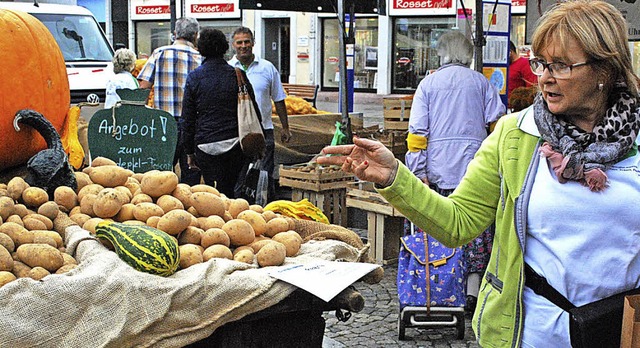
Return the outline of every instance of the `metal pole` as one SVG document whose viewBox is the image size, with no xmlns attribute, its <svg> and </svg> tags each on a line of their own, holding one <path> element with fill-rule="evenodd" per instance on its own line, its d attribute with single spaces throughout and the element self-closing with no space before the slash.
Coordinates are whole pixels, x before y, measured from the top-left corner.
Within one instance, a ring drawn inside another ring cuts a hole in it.
<svg viewBox="0 0 640 348">
<path fill-rule="evenodd" d="M 352 136 L 347 95 L 348 91 L 347 86 L 346 52 L 346 45 L 345 38 L 346 30 L 345 23 L 344 0 L 337 0 L 337 8 L 339 25 L 339 29 L 342 29 L 338 36 L 339 36 L 339 48 L 340 52 L 339 69 L 340 83 L 339 94 L 341 109 L 342 120 L 341 125 L 341 130 L 346 137 L 347 143 L 351 143 L 352 139 Z"/>
<path fill-rule="evenodd" d="M 476 10 L 475 40 L 474 45 L 475 60 L 474 69 L 482 74 L 483 60 L 483 47 L 485 44 L 485 40 L 483 30 L 483 0 L 475 0 Z"/>
<path fill-rule="evenodd" d="M 170 0 L 170 34 L 173 35 L 175 31 L 176 15 L 176 0 Z"/>
</svg>

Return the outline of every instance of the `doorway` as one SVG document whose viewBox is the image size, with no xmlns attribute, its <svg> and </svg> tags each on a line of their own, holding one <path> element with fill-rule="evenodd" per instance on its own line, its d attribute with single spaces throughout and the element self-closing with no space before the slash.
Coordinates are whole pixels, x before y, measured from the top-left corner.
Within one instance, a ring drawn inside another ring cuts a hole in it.
<svg viewBox="0 0 640 348">
<path fill-rule="evenodd" d="M 277 68 L 280 73 L 282 83 L 288 83 L 290 72 L 290 22 L 289 18 L 269 18 L 264 20 L 264 59 L 269 60 Z"/>
</svg>

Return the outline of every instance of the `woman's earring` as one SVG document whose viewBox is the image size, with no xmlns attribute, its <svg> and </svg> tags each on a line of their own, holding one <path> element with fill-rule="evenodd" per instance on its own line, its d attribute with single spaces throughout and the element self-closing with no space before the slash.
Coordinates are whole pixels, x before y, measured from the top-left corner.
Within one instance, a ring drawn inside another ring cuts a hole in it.
<svg viewBox="0 0 640 348">
<path fill-rule="evenodd" d="M 603 83 L 599 83 L 598 85 L 598 89 L 599 91 L 603 91 L 604 84 Z"/>
</svg>

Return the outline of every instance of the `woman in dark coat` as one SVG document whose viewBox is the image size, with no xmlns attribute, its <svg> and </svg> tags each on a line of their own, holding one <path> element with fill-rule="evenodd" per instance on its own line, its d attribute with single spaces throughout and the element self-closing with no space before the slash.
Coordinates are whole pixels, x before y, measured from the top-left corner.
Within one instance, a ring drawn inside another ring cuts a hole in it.
<svg viewBox="0 0 640 348">
<path fill-rule="evenodd" d="M 238 138 L 238 118 L 237 113 L 238 87 L 235 69 L 227 63 L 223 57 L 229 46 L 226 37 L 221 31 L 206 26 L 200 32 L 197 46 L 200 53 L 204 58 L 202 65 L 190 73 L 187 78 L 183 102 L 184 143 L 188 156 L 189 167 L 200 167 L 205 184 L 215 187 L 229 198 L 234 198 L 234 187 L 240 176 L 245 160 Z M 253 98 L 253 90 L 248 84 L 249 92 Z"/>
</svg>

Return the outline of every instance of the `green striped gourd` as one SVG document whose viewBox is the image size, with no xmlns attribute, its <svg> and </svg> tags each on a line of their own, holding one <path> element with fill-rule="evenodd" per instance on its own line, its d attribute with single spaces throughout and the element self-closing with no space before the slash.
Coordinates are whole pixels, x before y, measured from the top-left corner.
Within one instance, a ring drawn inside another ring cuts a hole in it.
<svg viewBox="0 0 640 348">
<path fill-rule="evenodd" d="M 112 243 L 118 256 L 129 265 L 139 271 L 164 276 L 169 276 L 176 272 L 179 265 L 179 250 L 177 240 L 166 233 L 160 230 L 144 225 L 131 225 L 108 221 L 103 221 L 98 224 L 96 228 L 96 236 L 99 238 L 104 238 Z"/>
</svg>

